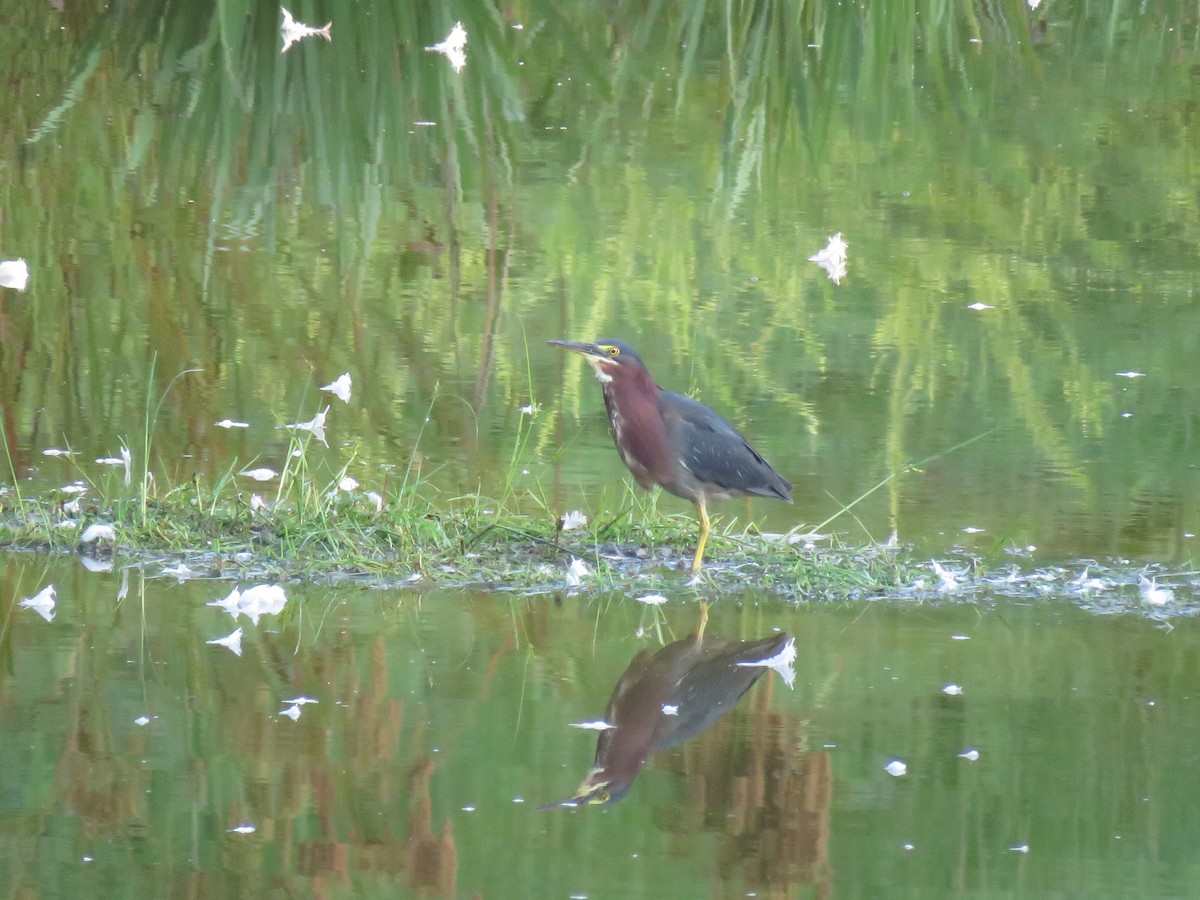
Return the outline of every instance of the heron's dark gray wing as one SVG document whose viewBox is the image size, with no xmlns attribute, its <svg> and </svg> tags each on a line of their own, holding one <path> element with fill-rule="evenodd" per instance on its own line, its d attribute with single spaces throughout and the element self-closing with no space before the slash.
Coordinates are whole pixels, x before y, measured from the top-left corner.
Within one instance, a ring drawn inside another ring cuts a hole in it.
<svg viewBox="0 0 1200 900">
<path fill-rule="evenodd" d="M 704 405 L 688 397 L 664 391 L 660 400 L 660 407 L 674 446 L 682 448 L 681 457 L 688 470 L 701 482 L 727 492 L 758 495 L 791 501 L 791 484 L 779 475 L 732 424 Z"/>
<path fill-rule="evenodd" d="M 748 641 L 705 638 L 705 650 L 692 664 L 680 680 L 671 700 L 676 706 L 675 714 L 664 721 L 664 726 L 656 735 L 654 749 L 665 749 L 687 740 L 709 728 L 744 695 L 767 670 L 761 666 L 743 666 L 738 663 L 761 660 L 776 655 L 792 638 L 788 633 L 781 632 L 765 638 Z"/>
</svg>

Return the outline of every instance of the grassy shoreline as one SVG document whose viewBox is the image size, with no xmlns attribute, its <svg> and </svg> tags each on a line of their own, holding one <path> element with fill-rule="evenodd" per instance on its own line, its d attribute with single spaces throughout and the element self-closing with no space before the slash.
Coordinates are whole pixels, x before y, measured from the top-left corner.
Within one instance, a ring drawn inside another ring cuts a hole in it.
<svg viewBox="0 0 1200 900">
<path fill-rule="evenodd" d="M 468 586 L 531 592 L 554 590 L 627 590 L 631 592 L 684 588 L 704 593 L 753 587 L 791 601 L 893 597 L 929 572 L 895 548 L 846 549 L 815 545 L 796 533 L 766 536 L 731 519 L 716 518 L 704 572 L 693 580 L 689 568 L 699 529 L 694 516 L 661 514 L 654 494 L 628 491 L 615 510 L 602 501 L 590 519 L 576 527 L 563 527 L 578 515 L 555 510 L 538 484 L 515 488 L 532 432 L 527 416 L 515 433 L 509 468 L 498 499 L 478 493 L 448 498 L 414 471 L 411 459 L 389 491 L 386 475 L 377 493 L 349 475 L 357 453 L 352 449 L 340 467 L 309 455 L 314 440 L 324 443 L 325 411 L 309 422 L 293 425 L 281 471 L 233 465 L 210 483 L 196 477 L 189 482 L 166 486 L 152 474 L 153 434 L 169 386 L 157 400 L 147 394 L 143 433 L 134 453 L 122 442 L 120 458 L 100 460 L 101 470 L 75 464 L 71 448 L 51 452 L 70 459 L 77 481 L 34 497 L 35 485 L 19 478 L 11 456 L 7 459 L 10 482 L 0 485 L 0 550 L 36 550 L 126 559 L 147 566 L 170 561 L 218 578 L 269 577 L 308 580 L 346 576 L 382 586 L 447 587 Z M 253 479 L 262 496 L 245 487 Z"/>
<path fill-rule="evenodd" d="M 88 557 L 118 556 L 144 565 L 180 561 L 210 577 L 244 578 L 250 575 L 312 580 L 344 576 L 386 586 L 486 586 L 498 590 L 537 591 L 560 589 L 647 591 L 664 587 L 687 587 L 702 592 L 751 586 L 790 600 L 851 599 L 892 596 L 930 570 L 896 549 L 817 547 L 794 535 L 761 536 L 733 521 L 714 527 L 711 556 L 700 579 L 693 581 L 688 570 L 697 528 L 692 517 L 663 515 L 651 504 L 633 506 L 604 522 L 566 531 L 550 513 L 534 517 L 508 512 L 500 505 L 474 496 L 436 505 L 412 491 L 387 501 L 357 492 L 325 492 L 318 502 L 280 501 L 253 509 L 241 490 L 222 500 L 179 488 L 164 497 L 68 505 L 6 495 L 0 498 L 0 550 L 75 553 Z M 90 526 L 112 526 L 86 545 L 80 540 Z M 588 570 L 573 581 L 568 574 L 572 561 L 581 560 Z"/>
<path fill-rule="evenodd" d="M 222 480 L 219 491 L 204 496 L 196 484 L 157 497 L 116 490 L 117 500 L 63 502 L 24 498 L 10 485 L 0 485 L 0 552 L 35 551 L 78 556 L 88 568 L 135 567 L 152 576 L 248 581 L 352 583 L 374 588 L 466 589 L 525 595 L 624 594 L 637 599 L 652 593 L 701 599 L 766 595 L 787 603 L 873 601 L 989 603 L 1002 597 L 1028 602 L 1061 599 L 1092 613 L 1140 615 L 1168 629 L 1172 620 L 1200 616 L 1195 570 L 1081 560 L 1049 565 L 1007 554 L 987 561 L 973 554 L 953 553 L 939 562 L 901 546 L 840 547 L 832 537 L 815 544 L 802 534 L 764 535 L 734 519 L 715 521 L 706 565 L 697 579 L 689 571 L 698 529 L 693 516 L 661 514 L 654 497 L 630 492 L 628 504 L 614 514 L 603 512 L 583 527 L 562 530 L 562 520 L 532 495 L 524 499 L 539 510 L 534 516 L 513 511 L 515 496 L 506 505 L 477 496 L 430 499 L 433 488 L 403 489 L 388 499 L 354 489 L 284 495 L 269 505 Z M 102 525 L 101 537 L 83 544 L 82 536 Z M 1146 585 L 1166 591 L 1148 596 Z"/>
</svg>

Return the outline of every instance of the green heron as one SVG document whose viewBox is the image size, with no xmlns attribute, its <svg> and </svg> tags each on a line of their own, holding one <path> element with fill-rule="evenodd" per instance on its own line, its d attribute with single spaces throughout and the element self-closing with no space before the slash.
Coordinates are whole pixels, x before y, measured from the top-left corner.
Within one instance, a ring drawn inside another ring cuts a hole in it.
<svg viewBox="0 0 1200 900">
<path fill-rule="evenodd" d="M 638 483 L 647 490 L 657 485 L 695 505 L 700 519 L 699 541 L 690 571 L 699 572 L 711 526 L 707 508 L 708 501 L 744 496 L 760 496 L 791 501 L 791 484 L 777 473 L 736 428 L 712 410 L 689 397 L 663 390 L 656 384 L 636 350 L 620 340 L 601 339 L 592 343 L 552 340 L 546 343 L 582 354 L 593 367 L 602 387 L 613 440 L 619 455 Z"/>
<path fill-rule="evenodd" d="M 685 639 L 672 642 L 654 653 L 645 649 L 635 656 L 614 687 L 605 712 L 605 727 L 598 738 L 594 760 L 583 783 L 570 799 L 540 807 L 544 809 L 607 804 L 623 798 L 652 752 L 672 747 L 708 729 L 749 690 L 768 667 L 777 670 L 790 685 L 794 676 L 791 664 L 795 656 L 794 639 L 784 631 L 758 640 L 742 641 L 704 635 L 708 614 L 704 604 L 696 632 Z"/>
</svg>

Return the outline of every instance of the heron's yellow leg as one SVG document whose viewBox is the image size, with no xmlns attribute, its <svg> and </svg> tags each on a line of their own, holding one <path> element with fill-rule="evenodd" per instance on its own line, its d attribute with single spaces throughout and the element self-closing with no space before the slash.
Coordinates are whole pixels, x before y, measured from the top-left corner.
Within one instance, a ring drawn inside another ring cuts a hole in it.
<svg viewBox="0 0 1200 900">
<path fill-rule="evenodd" d="M 711 525 L 703 496 L 698 500 L 694 502 L 700 518 L 700 532 L 698 544 L 691 568 L 692 575 L 698 574 L 700 570 L 707 540 L 711 529 Z"/>
</svg>

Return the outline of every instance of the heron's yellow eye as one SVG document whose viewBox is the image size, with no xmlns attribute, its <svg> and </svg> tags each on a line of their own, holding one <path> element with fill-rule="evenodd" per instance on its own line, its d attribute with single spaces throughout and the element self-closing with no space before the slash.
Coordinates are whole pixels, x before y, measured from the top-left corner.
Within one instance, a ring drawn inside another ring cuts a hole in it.
<svg viewBox="0 0 1200 900">
<path fill-rule="evenodd" d="M 619 348 L 615 346 L 607 346 L 607 351 L 610 356 L 615 357 L 619 356 L 620 352 Z"/>
</svg>

